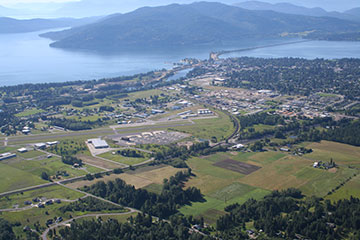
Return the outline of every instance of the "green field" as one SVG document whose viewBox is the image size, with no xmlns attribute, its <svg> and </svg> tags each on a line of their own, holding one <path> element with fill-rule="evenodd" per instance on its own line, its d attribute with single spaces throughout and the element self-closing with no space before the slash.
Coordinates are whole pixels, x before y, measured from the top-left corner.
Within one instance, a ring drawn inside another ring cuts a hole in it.
<svg viewBox="0 0 360 240">
<path fill-rule="evenodd" d="M 152 184 L 148 185 L 142 189 L 148 190 L 146 191 L 152 192 L 157 194 L 161 194 L 163 186 L 163 185 L 155 183 L 150 183 Z"/>
<path fill-rule="evenodd" d="M 22 112 L 15 115 L 17 117 L 25 117 L 39 113 L 44 112 L 44 110 L 33 108 L 32 109 L 28 109 Z"/>
<path fill-rule="evenodd" d="M 204 195 L 206 202 L 201 202 L 193 203 L 192 206 L 184 206 L 179 211 L 186 215 L 193 215 L 199 217 L 203 217 L 209 223 L 213 224 L 218 216 L 224 214 L 224 207 L 237 202 L 242 203 L 251 198 L 259 199 L 269 193 L 270 191 L 255 187 L 246 184 L 240 183 L 240 180 L 246 176 L 240 173 L 214 166 L 214 163 L 227 159 L 231 159 L 243 162 L 254 156 L 254 153 L 237 153 L 234 155 L 227 153 L 219 153 L 205 157 L 194 157 L 188 160 L 188 164 L 192 169 L 195 176 L 190 179 L 186 184 L 187 187 L 192 186 L 199 188 Z M 272 153 L 269 157 L 273 157 Z"/>
<path fill-rule="evenodd" d="M 192 177 L 186 185 L 198 187 L 204 195 L 206 202 L 195 203 L 191 206 L 182 207 L 180 210 L 183 214 L 188 215 L 203 216 L 208 223 L 214 223 L 216 217 L 224 214 L 223 210 L 225 206 L 238 202 L 241 203 L 250 198 L 260 199 L 274 189 L 285 189 L 291 187 L 299 188 L 305 195 L 310 196 L 314 195 L 320 197 L 324 197 L 334 200 L 346 198 L 352 195 L 355 196 L 360 196 L 360 178 L 358 177 L 352 179 L 341 188 L 331 195 L 326 197 L 328 192 L 343 183 L 350 177 L 360 172 L 355 167 L 359 166 L 360 162 L 360 148 L 338 143 L 324 141 L 320 143 L 307 143 L 305 147 L 313 149 L 313 153 L 305 155 L 301 157 L 274 151 L 261 152 L 257 153 L 219 153 L 209 156 L 199 158 L 195 157 L 188 160 L 188 164 L 192 169 L 196 177 Z M 262 168 L 248 175 L 244 175 L 237 172 L 214 166 L 213 164 L 226 159 L 230 159 L 261 167 Z M 313 161 L 329 161 L 331 157 L 338 164 L 338 168 L 329 170 L 317 169 L 312 167 Z"/>
<path fill-rule="evenodd" d="M 2 209 L 11 208 L 15 205 L 18 205 L 20 208 L 25 206 L 23 201 L 32 201 L 33 198 L 40 197 L 45 197 L 48 199 L 56 199 L 54 198 L 63 199 L 75 200 L 77 199 L 84 196 L 84 194 L 69 189 L 58 185 L 54 185 L 56 186 L 52 186 L 35 190 L 23 192 L 23 193 L 14 194 L 9 196 L 0 198 L 0 208 Z"/>
<path fill-rule="evenodd" d="M 0 163 L 0 192 L 5 192 L 9 191 L 23 188 L 35 185 L 46 183 L 47 182 L 43 180 L 39 177 L 25 171 L 23 171 L 13 167 L 6 164 Z"/>
<path fill-rule="evenodd" d="M 332 194 L 327 196 L 326 199 L 329 199 L 333 201 L 337 201 L 343 199 L 347 199 L 351 197 L 352 196 L 358 198 L 360 198 L 360 175 L 357 176 L 353 178 L 342 187 L 338 190 L 337 190 Z"/>
<path fill-rule="evenodd" d="M 76 169 L 72 168 L 72 166 L 64 164 L 60 159 L 56 157 L 51 157 L 53 158 L 47 158 L 43 160 L 30 160 L 10 161 L 6 164 L 27 173 L 28 173 L 32 174 L 40 178 L 42 173 L 42 172 L 46 172 L 49 176 L 51 176 L 55 175 L 57 171 L 65 171 L 70 175 L 67 177 L 73 177 L 85 175 L 87 172 L 81 169 Z M 98 171 L 102 171 L 99 168 Z M 88 167 L 92 168 L 91 166 Z"/>
<path fill-rule="evenodd" d="M 22 158 L 29 159 L 45 155 L 45 153 L 37 151 L 33 150 L 35 151 L 30 151 L 23 153 L 17 153 L 17 157 L 18 156 Z"/>
<path fill-rule="evenodd" d="M 149 159 L 145 158 L 137 158 L 125 157 L 121 155 L 117 154 L 112 154 L 112 152 L 109 152 L 98 155 L 98 156 L 104 158 L 121 163 L 129 165 L 133 165 L 141 163 Z"/>
<path fill-rule="evenodd" d="M 188 126 L 173 127 L 168 130 L 175 130 L 187 133 L 192 135 L 198 138 L 206 139 L 210 139 L 214 136 L 219 140 L 224 139 L 232 134 L 234 130 L 233 124 L 229 117 L 224 112 L 217 111 L 218 118 L 205 119 L 193 120 L 196 124 Z"/>
</svg>

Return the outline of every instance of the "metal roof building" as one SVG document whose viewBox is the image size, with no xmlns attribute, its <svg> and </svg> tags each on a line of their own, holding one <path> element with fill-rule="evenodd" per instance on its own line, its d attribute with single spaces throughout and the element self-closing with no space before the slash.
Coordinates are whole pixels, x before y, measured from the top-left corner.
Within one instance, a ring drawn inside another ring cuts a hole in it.
<svg viewBox="0 0 360 240">
<path fill-rule="evenodd" d="M 90 139 L 89 138 L 88 143 L 90 143 L 97 149 L 104 148 L 108 148 L 109 146 L 106 141 L 99 138 L 95 138 L 97 139 Z"/>
</svg>

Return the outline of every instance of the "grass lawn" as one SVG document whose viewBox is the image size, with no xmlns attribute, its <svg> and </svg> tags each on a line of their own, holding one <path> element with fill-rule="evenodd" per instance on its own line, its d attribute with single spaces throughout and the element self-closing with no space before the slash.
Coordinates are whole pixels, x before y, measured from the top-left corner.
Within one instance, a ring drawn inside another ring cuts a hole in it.
<svg viewBox="0 0 360 240">
<path fill-rule="evenodd" d="M 144 189 L 150 192 L 156 193 L 157 194 L 161 194 L 163 186 L 163 185 L 155 183 L 151 183 L 153 184 L 147 185 L 147 186 L 142 189 Z"/>
<path fill-rule="evenodd" d="M 205 139 L 211 139 L 214 135 L 219 141 L 229 136 L 233 133 L 234 129 L 233 123 L 228 116 L 224 112 L 217 112 L 218 118 L 205 119 L 193 120 L 196 124 L 188 126 L 171 127 L 171 130 L 175 130 L 187 133 L 192 135 L 198 138 Z"/>
<path fill-rule="evenodd" d="M 39 113 L 44 112 L 44 110 L 33 108 L 32 109 L 28 109 L 24 111 L 14 115 L 17 117 L 25 117 Z"/>
<path fill-rule="evenodd" d="M 352 196 L 358 198 L 360 198 L 360 175 L 357 176 L 353 178 L 342 187 L 334 192 L 334 193 L 326 197 L 325 199 L 329 199 L 333 201 L 337 201 L 343 199 L 348 199 Z"/>
<path fill-rule="evenodd" d="M 19 156 L 23 158 L 29 159 L 37 157 L 44 155 L 45 155 L 45 153 L 34 150 L 33 151 L 29 151 L 24 153 L 17 153 L 17 156 Z"/>
<path fill-rule="evenodd" d="M 17 148 L 16 147 L 12 147 L 6 146 L 8 147 L 2 146 L 0 146 L 0 154 L 7 152 L 11 152 L 16 150 Z"/>
<path fill-rule="evenodd" d="M 257 188 L 252 188 L 252 187 L 241 184 L 242 188 L 249 191 L 239 191 L 237 196 L 225 201 L 226 200 L 220 200 L 216 198 L 209 196 L 205 196 L 205 202 L 198 202 L 194 203 L 190 206 L 187 205 L 181 208 L 179 211 L 185 215 L 192 215 L 198 217 L 204 217 L 205 221 L 211 224 L 215 224 L 218 217 L 225 214 L 224 209 L 227 206 L 236 203 L 242 204 L 251 198 L 260 199 L 270 193 L 270 191 L 265 190 Z M 229 188 L 233 188 L 233 186 Z"/>
<path fill-rule="evenodd" d="M 351 145 L 344 144 L 333 142 L 325 141 L 321 141 L 321 143 L 312 143 L 306 146 L 314 150 L 313 152 L 304 156 L 305 157 L 315 161 L 324 161 L 328 162 L 332 158 L 337 164 L 342 165 L 352 165 L 360 167 L 360 147 L 351 146 Z"/>
<path fill-rule="evenodd" d="M 341 167 L 334 173 L 330 171 L 319 169 L 315 169 L 311 167 L 307 167 L 295 174 L 298 178 L 307 179 L 307 183 L 300 187 L 303 193 L 307 195 L 315 195 L 321 197 L 325 196 L 327 193 L 343 182 L 348 178 L 357 172 L 357 170 L 346 167 Z"/>
<path fill-rule="evenodd" d="M 83 170 L 79 169 L 74 169 L 69 165 L 64 164 L 58 157 L 54 157 L 50 158 L 47 158 L 43 160 L 26 160 L 10 161 L 6 164 L 10 166 L 39 177 L 40 179 L 42 172 L 45 172 L 50 176 L 56 175 L 57 170 L 58 171 L 65 171 L 70 175 L 66 178 L 85 175 L 88 173 L 87 172 Z M 101 171 L 101 169 L 97 169 L 97 171 Z M 86 167 L 92 168 L 94 168 L 90 166 Z"/>
<path fill-rule="evenodd" d="M 132 100 L 132 101 L 137 99 L 138 98 L 149 98 L 150 96 L 159 95 L 164 92 L 158 89 L 151 89 L 153 90 L 142 91 L 130 93 L 128 94 L 129 96 L 125 98 Z"/>
<path fill-rule="evenodd" d="M 75 200 L 85 195 L 83 194 L 58 185 L 55 186 L 52 186 L 31 191 L 27 191 L 22 193 L 15 194 L 5 197 L 0 198 L 0 207 L 1 209 L 8 208 L 12 208 L 13 205 L 19 205 L 20 208 L 25 206 L 23 201 L 32 201 L 33 198 L 40 197 L 45 197 L 48 199 L 52 199 L 56 198 L 63 199 Z"/>
<path fill-rule="evenodd" d="M 133 165 L 141 163 L 149 159 L 145 158 L 137 158 L 125 157 L 119 154 L 117 154 L 113 155 L 112 152 L 109 152 L 98 155 L 98 156 L 104 158 L 121 163 L 129 165 Z"/>
<path fill-rule="evenodd" d="M 4 192 L 23 188 L 31 186 L 36 185 L 42 184 L 48 182 L 43 180 L 39 177 L 25 171 L 23 171 L 13 167 L 6 164 L 0 163 L 0 192 Z"/>
</svg>

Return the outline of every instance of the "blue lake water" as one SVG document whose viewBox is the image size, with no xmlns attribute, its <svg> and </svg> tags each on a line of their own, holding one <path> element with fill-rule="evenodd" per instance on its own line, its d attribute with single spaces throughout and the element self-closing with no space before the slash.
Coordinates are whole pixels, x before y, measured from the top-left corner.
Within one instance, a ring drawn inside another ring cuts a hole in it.
<svg viewBox="0 0 360 240">
<path fill-rule="evenodd" d="M 0 35 L 0 86 L 27 83 L 60 82 L 78 80 L 87 80 L 128 75 L 165 68 L 171 68 L 173 63 L 187 57 L 192 58 L 204 59 L 208 58 L 210 51 L 223 50 L 222 46 L 218 48 L 184 49 L 151 52 L 138 51 L 140 52 L 126 52 L 107 54 L 63 50 L 49 47 L 51 40 L 38 37 L 41 32 L 32 32 L 34 33 L 14 34 L 8 34 Z M 251 56 L 258 57 L 286 57 L 325 58 L 360 57 L 360 42 L 338 42 L 313 41 L 301 43 L 258 49 L 245 52 L 228 54 L 221 57 Z M 273 41 L 243 41 L 225 49 L 236 49 L 284 42 L 284 40 Z"/>
</svg>

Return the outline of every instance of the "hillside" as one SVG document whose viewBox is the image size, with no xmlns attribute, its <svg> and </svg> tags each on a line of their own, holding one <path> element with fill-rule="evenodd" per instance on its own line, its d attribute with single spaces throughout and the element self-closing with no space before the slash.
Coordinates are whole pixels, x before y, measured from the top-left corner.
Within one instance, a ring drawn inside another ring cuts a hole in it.
<svg viewBox="0 0 360 240">
<path fill-rule="evenodd" d="M 135 47 L 134 48 L 146 46 L 147 48 L 210 45 L 218 45 L 236 41 L 240 39 L 259 38 L 277 38 L 281 33 L 288 32 L 295 33 L 315 30 L 323 32 L 350 31 L 360 28 L 359 24 L 333 18 L 321 18 L 305 16 L 284 14 L 271 11 L 252 11 L 217 3 L 200 2 L 187 5 L 174 4 L 160 7 L 145 7 L 126 14 L 111 16 L 102 21 L 89 25 L 60 32 L 49 33 L 41 35 L 58 41 L 50 46 L 64 48 L 102 50 L 110 50 Z"/>
<path fill-rule="evenodd" d="M 38 19 L 20 20 L 12 18 L 0 17 L 0 34 L 13 33 L 32 32 L 37 31 L 54 28 L 68 27 L 72 27 L 92 23 L 100 18 L 92 18 L 74 19 L 70 18 L 48 19 Z"/>
</svg>

